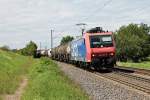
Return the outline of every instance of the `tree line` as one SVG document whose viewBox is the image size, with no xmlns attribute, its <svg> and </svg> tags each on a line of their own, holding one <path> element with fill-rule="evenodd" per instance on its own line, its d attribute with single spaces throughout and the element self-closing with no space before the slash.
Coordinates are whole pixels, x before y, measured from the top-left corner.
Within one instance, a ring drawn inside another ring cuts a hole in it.
<svg viewBox="0 0 150 100">
<path fill-rule="evenodd" d="M 135 62 L 137 62 L 143 60 L 150 55 L 150 36 L 149 31 L 150 33 L 150 27 L 146 24 L 140 23 L 142 24 L 128 24 L 130 25 L 120 27 L 120 29 L 116 31 L 114 35 L 115 37 L 117 51 L 116 55 L 118 60 L 122 61 L 126 61 L 131 60 Z"/>
<path fill-rule="evenodd" d="M 37 46 L 35 42 L 31 41 L 28 43 L 27 43 L 25 47 L 20 49 L 10 49 L 9 46 L 5 45 L 1 47 L 0 48 L 2 50 L 6 51 L 10 51 L 21 54 L 21 55 L 28 56 L 36 56 Z"/>
</svg>

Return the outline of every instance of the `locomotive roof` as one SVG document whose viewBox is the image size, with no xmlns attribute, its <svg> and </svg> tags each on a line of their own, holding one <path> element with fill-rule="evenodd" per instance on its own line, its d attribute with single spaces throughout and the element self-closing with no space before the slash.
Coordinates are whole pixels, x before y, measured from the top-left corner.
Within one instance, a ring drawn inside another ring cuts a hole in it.
<svg viewBox="0 0 150 100">
<path fill-rule="evenodd" d="M 86 33 L 88 32 L 84 33 L 84 35 L 83 36 L 79 36 L 74 39 L 73 41 L 79 40 L 83 38 L 84 38 L 85 35 L 90 35 L 88 36 L 97 35 L 112 35 L 114 33 L 110 32 L 103 32 L 91 33 Z"/>
<path fill-rule="evenodd" d="M 99 32 L 97 33 L 86 33 L 84 34 L 91 35 L 112 35 L 114 33 L 112 32 Z"/>
<path fill-rule="evenodd" d="M 102 33 L 100 32 L 106 32 L 101 28 L 103 27 L 97 27 L 93 28 L 90 28 L 92 29 L 85 31 L 88 33 L 100 33 L 98 32 Z"/>
</svg>

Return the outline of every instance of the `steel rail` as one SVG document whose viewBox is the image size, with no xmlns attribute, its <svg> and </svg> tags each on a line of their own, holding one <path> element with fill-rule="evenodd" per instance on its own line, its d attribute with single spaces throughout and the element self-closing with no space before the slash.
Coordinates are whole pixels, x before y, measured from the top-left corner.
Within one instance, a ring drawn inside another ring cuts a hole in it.
<svg viewBox="0 0 150 100">
<path fill-rule="evenodd" d="M 147 87 L 141 84 L 137 84 L 133 82 L 130 82 L 126 80 L 124 80 L 120 78 L 113 77 L 113 75 L 109 76 L 111 75 L 102 74 L 97 72 L 95 74 L 103 77 L 114 81 L 125 85 L 130 87 L 144 92 L 150 94 L 150 87 Z"/>
</svg>

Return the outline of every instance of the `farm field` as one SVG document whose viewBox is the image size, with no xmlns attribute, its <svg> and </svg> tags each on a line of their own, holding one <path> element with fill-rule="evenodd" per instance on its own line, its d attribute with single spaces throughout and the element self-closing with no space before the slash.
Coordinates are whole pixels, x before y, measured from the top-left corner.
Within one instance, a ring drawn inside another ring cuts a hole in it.
<svg viewBox="0 0 150 100">
<path fill-rule="evenodd" d="M 76 100 L 78 99 L 83 100 L 87 100 L 88 98 L 88 96 L 81 90 L 79 86 L 75 84 L 64 75 L 59 69 L 56 64 L 49 59 L 47 58 L 38 59 L 34 59 L 30 57 L 21 56 L 21 55 L 10 52 L 0 50 L 0 100 L 4 99 L 4 95 L 10 94 L 10 95 L 14 94 L 18 87 L 19 87 L 23 77 L 24 76 L 28 78 L 28 83 L 24 90 L 22 96 L 21 94 L 21 99 L 24 100 L 32 100 L 36 99 L 41 100 L 71 100 Z"/>
</svg>

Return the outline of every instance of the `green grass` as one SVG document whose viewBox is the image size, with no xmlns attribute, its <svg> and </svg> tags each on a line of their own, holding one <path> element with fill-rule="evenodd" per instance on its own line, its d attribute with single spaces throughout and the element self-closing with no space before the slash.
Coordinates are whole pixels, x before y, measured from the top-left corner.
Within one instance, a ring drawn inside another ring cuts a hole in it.
<svg viewBox="0 0 150 100">
<path fill-rule="evenodd" d="M 35 60 L 33 65 L 30 70 L 29 75 L 29 83 L 27 88 L 26 88 L 25 92 L 22 97 L 22 100 L 88 100 L 88 96 L 76 85 L 71 81 L 61 72 L 56 64 L 50 60 L 46 58 L 42 58 L 41 60 Z"/>
<path fill-rule="evenodd" d="M 5 51 L 0 50 L 0 95 L 6 94 L 10 94 L 14 93 L 18 86 L 21 80 L 21 75 L 25 74 L 27 71 L 28 66 L 27 64 L 28 60 L 29 62 L 28 57 L 25 57 L 11 52 Z"/>
<path fill-rule="evenodd" d="M 79 86 L 75 84 L 71 81 L 60 71 L 58 65 L 53 62 L 50 59 L 46 58 L 38 59 L 34 59 L 30 57 L 21 56 L 21 55 L 13 53 L 8 51 L 4 51 L 0 50 L 0 96 L 0 100 L 2 100 L 2 98 L 1 96 L 3 96 L 6 94 L 13 94 L 16 90 L 21 82 L 22 76 L 26 75 L 29 79 L 28 85 L 27 86 L 22 96 L 22 100 L 87 100 L 89 99 L 87 95 L 81 90 Z"/>
<path fill-rule="evenodd" d="M 135 68 L 146 69 L 150 70 L 150 58 L 148 58 L 147 61 L 143 61 L 138 63 L 130 62 L 118 62 L 117 65 L 122 66 Z"/>
</svg>

